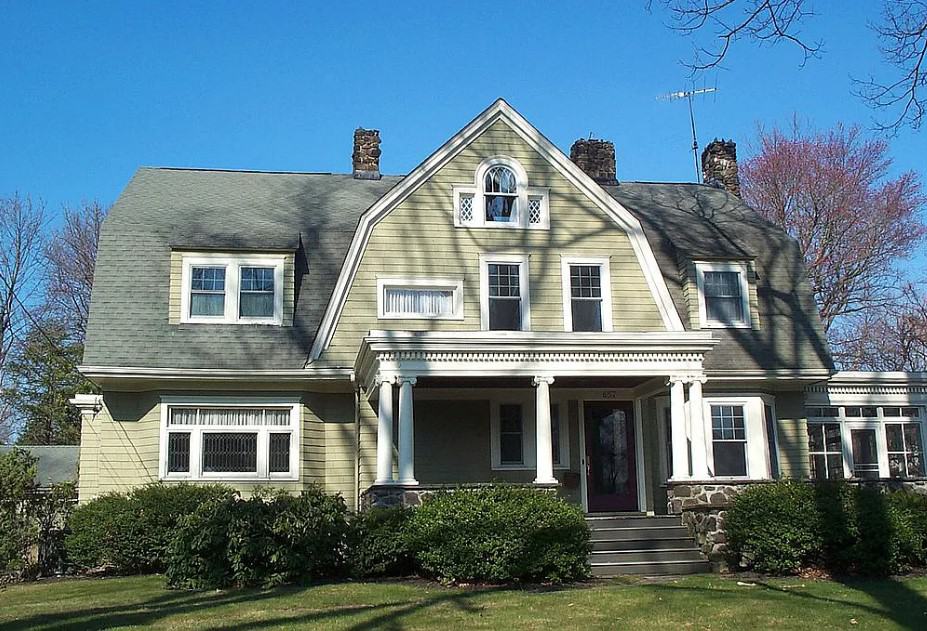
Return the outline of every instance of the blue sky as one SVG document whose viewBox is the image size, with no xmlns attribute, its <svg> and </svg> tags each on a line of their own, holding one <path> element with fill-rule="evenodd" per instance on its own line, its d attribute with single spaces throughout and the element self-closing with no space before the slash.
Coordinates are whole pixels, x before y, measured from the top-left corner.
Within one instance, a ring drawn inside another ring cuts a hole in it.
<svg viewBox="0 0 927 631">
<path fill-rule="evenodd" d="M 357 125 L 382 129 L 384 173 L 406 173 L 492 101 L 503 96 L 566 152 L 574 139 L 592 134 L 615 141 L 620 180 L 684 181 L 694 177 L 685 103 L 658 102 L 657 95 L 689 86 L 688 72 L 678 61 L 690 53 L 693 42 L 665 28 L 669 17 L 658 0 L 649 14 L 641 1 L 598 3 L 420 3 L 0 2 L 0 147 L 0 197 L 17 191 L 44 199 L 53 212 L 64 203 L 94 198 L 111 204 L 139 165 L 343 172 L 350 170 L 351 136 Z M 877 19 L 875 2 L 817 3 L 821 15 L 804 29 L 809 39 L 824 39 L 825 55 L 801 68 L 802 54 L 786 46 L 759 48 L 746 43 L 736 45 L 725 68 L 702 79 L 720 91 L 696 104 L 701 146 L 717 135 L 736 139 L 742 156 L 748 155 L 757 124 L 787 123 L 795 113 L 815 125 L 871 122 L 872 112 L 850 94 L 850 76 L 882 72 L 875 41 L 865 22 Z M 905 131 L 891 143 L 897 171 L 915 169 L 926 175 L 927 132 Z"/>
</svg>

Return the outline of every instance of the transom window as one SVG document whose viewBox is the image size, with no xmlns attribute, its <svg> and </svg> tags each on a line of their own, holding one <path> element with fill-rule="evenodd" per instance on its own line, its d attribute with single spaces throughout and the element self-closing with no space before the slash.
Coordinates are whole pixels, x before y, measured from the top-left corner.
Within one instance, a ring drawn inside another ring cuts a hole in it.
<svg viewBox="0 0 927 631">
<path fill-rule="evenodd" d="M 607 257 L 599 259 L 577 259 L 568 257 L 563 259 L 564 325 L 566 331 L 587 332 L 596 332 L 612 330 L 609 270 L 609 261 Z"/>
<path fill-rule="evenodd" d="M 265 405 L 204 406 L 164 403 L 161 460 L 161 477 L 188 479 L 296 479 L 297 471 L 298 404 Z"/>
<path fill-rule="evenodd" d="M 712 433 L 715 475 L 720 477 L 731 476 L 747 476 L 747 459 L 746 421 L 743 405 L 711 405 Z"/>
<path fill-rule="evenodd" d="M 502 165 L 489 168 L 484 177 L 484 187 L 485 221 L 490 222 L 514 222 L 517 218 L 517 205 L 518 199 L 517 180 L 513 171 L 507 167 Z"/>
<path fill-rule="evenodd" d="M 420 279 L 379 279 L 378 284 L 378 310 L 380 319 L 463 319 L 462 298 L 462 280 Z"/>
<path fill-rule="evenodd" d="M 843 460 L 841 430 L 839 423 L 808 423 L 809 451 L 811 474 L 812 479 L 840 479 L 844 477 L 844 464 Z"/>
<path fill-rule="evenodd" d="M 481 311 L 484 330 L 512 331 L 527 330 L 529 321 L 527 291 L 527 257 L 519 256 L 486 257 L 481 261 L 482 291 Z"/>
<path fill-rule="evenodd" d="M 183 254 L 182 261 L 181 323 L 230 323 L 281 324 L 283 313 L 283 275 L 284 255 L 246 256 L 199 254 Z"/>
<path fill-rule="evenodd" d="M 696 263 L 700 316 L 703 327 L 749 327 L 751 321 L 750 314 L 746 264 L 731 262 Z"/>
</svg>

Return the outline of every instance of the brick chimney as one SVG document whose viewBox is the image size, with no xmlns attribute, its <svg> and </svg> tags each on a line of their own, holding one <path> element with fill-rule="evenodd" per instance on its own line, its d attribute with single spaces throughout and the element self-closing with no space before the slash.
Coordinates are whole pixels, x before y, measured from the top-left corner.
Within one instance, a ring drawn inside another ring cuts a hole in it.
<svg viewBox="0 0 927 631">
<path fill-rule="evenodd" d="M 357 179 L 367 179 L 376 180 L 380 179 L 379 160 L 381 155 L 379 130 L 372 130 L 357 128 L 354 133 L 354 141 L 352 158 L 353 162 L 353 176 Z"/>
<path fill-rule="evenodd" d="M 741 194 L 736 153 L 736 143 L 731 140 L 716 139 L 705 147 L 701 157 L 703 179 L 704 183 L 722 188 L 739 198 Z"/>
<path fill-rule="evenodd" d="M 573 143 L 570 153 L 570 159 L 595 181 L 601 184 L 617 184 L 616 175 L 616 161 L 614 145 L 610 140 L 591 139 L 579 139 Z"/>
</svg>

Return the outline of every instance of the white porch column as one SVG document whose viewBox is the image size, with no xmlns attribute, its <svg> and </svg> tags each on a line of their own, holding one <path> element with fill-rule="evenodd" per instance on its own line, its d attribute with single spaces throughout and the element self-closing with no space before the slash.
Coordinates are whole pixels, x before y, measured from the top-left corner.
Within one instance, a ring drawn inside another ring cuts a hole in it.
<svg viewBox="0 0 927 631">
<path fill-rule="evenodd" d="M 706 426 L 704 415 L 704 407 L 702 395 L 702 387 L 703 377 L 691 379 L 689 387 L 689 405 L 691 432 L 692 475 L 695 480 L 706 480 L 710 477 L 707 459 L 707 446 L 706 442 L 710 437 L 709 430 Z"/>
<path fill-rule="evenodd" d="M 534 482 L 538 484 L 553 484 L 557 482 L 553 474 L 552 433 L 549 385 L 554 381 L 554 377 L 538 376 L 533 379 L 533 384 L 536 389 L 536 478 Z"/>
<path fill-rule="evenodd" d="M 399 408 L 399 483 L 405 485 L 418 485 L 414 472 L 414 429 L 413 406 L 413 387 L 417 380 L 413 377 L 400 377 Z"/>
<path fill-rule="evenodd" d="M 685 405 L 684 378 L 673 376 L 669 380 L 670 390 L 672 442 L 673 480 L 684 480 L 689 478 L 689 464 L 687 438 L 685 423 Z"/>
<path fill-rule="evenodd" d="M 393 475 L 393 443 L 392 439 L 393 413 L 392 378 L 380 380 L 379 387 L 377 447 L 377 476 L 374 484 L 390 484 L 394 482 Z"/>
</svg>

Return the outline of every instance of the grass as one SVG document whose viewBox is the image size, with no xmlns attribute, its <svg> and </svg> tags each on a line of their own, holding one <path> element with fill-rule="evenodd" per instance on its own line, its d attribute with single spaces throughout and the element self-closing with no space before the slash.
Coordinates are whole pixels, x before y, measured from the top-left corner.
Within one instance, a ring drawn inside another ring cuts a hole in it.
<svg viewBox="0 0 927 631">
<path fill-rule="evenodd" d="M 837 581 L 784 579 L 750 581 L 707 575 L 663 581 L 613 580 L 560 588 L 521 589 L 446 587 L 416 581 L 360 582 L 259 590 L 187 592 L 165 590 L 162 576 L 59 580 L 10 586 L 0 591 L 0 631 L 27 629 L 102 629 L 148 627 L 168 629 L 221 629 L 234 631 L 303 628 L 346 629 L 494 629 L 501 628 L 542 629 L 629 628 L 639 631 L 650 629 L 927 629 L 927 578 Z"/>
</svg>

